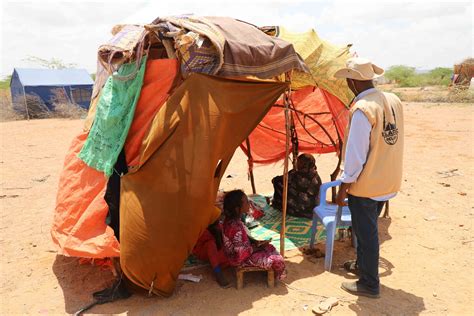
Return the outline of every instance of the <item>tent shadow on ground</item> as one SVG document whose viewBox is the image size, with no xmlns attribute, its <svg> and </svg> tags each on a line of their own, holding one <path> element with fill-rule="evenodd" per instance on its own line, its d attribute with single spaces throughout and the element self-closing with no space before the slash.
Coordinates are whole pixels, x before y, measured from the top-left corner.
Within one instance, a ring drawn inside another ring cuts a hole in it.
<svg viewBox="0 0 474 316">
<path fill-rule="evenodd" d="M 383 278 L 392 274 L 395 267 L 390 261 L 383 257 L 383 251 L 381 251 L 379 261 L 381 283 L 381 298 L 376 300 L 368 298 L 354 296 L 355 302 L 349 304 L 349 308 L 358 315 L 378 315 L 384 310 L 397 315 L 418 315 L 426 309 L 423 298 L 399 289 L 394 289 L 383 285 Z M 348 281 L 356 281 L 358 277 L 345 271 L 342 266 L 345 261 L 356 258 L 355 248 L 353 248 L 349 239 L 342 241 L 336 241 L 334 247 L 333 260 L 331 272 L 344 277 Z M 393 239 L 389 233 L 389 229 L 392 220 L 385 218 L 379 218 L 379 241 L 382 246 L 383 242 Z M 309 261 L 313 263 L 314 267 L 312 271 L 314 276 L 324 273 L 324 258 L 320 258 L 316 259 L 310 256 L 305 256 L 305 259 L 299 264 L 304 264 Z M 325 252 L 325 243 L 321 242 L 315 246 Z"/>
<path fill-rule="evenodd" d="M 99 267 L 89 264 L 80 264 L 78 258 L 68 257 L 57 255 L 53 264 L 52 269 L 63 292 L 65 305 L 65 312 L 71 314 L 75 312 L 92 301 L 92 293 L 108 286 L 113 283 L 113 274 L 109 271 L 105 271 Z"/>
<path fill-rule="evenodd" d="M 186 314 L 197 314 L 201 313 L 234 315 L 252 309 L 254 302 L 271 295 L 284 295 L 288 293 L 288 289 L 280 283 L 274 288 L 266 288 L 266 276 L 262 273 L 252 273 L 245 276 L 244 288 L 236 291 L 235 284 L 235 275 L 231 269 L 225 270 L 233 285 L 230 289 L 220 289 L 215 281 L 209 266 L 184 272 L 197 275 L 202 274 L 204 279 L 199 283 L 192 283 L 184 281 L 178 281 L 174 295 L 169 298 L 162 298 L 155 296 L 150 298 L 141 294 L 134 294 L 131 298 L 93 307 L 88 313 L 111 314 L 117 314 L 126 312 L 131 315 L 143 315 L 160 313 L 177 315 Z M 92 302 L 92 293 L 111 285 L 113 281 L 113 276 L 111 272 L 103 270 L 99 267 L 87 264 L 81 266 L 78 259 L 57 255 L 53 265 L 53 270 L 63 291 L 66 313 L 73 313 Z M 291 283 L 297 280 L 317 276 L 324 273 L 324 258 L 314 258 L 310 256 L 302 255 L 296 250 L 286 251 L 286 263 L 289 277 L 284 282 Z M 341 267 L 344 261 L 355 258 L 355 250 L 351 245 L 350 240 L 336 241 L 334 252 L 332 273 L 342 275 L 348 279 L 356 279 L 345 273 Z M 399 304 L 403 305 L 403 299 L 413 303 L 400 314 L 415 314 L 424 308 L 423 301 L 411 294 L 398 290 L 382 287 L 382 302 L 384 296 L 391 296 L 400 297 Z M 380 243 L 391 239 L 388 231 L 391 221 L 387 219 L 379 219 Z M 357 313 L 363 314 L 367 309 L 373 308 L 367 305 L 374 302 L 361 299 L 350 307 Z M 381 256 L 380 263 L 382 270 L 380 275 L 382 278 L 392 273 L 393 265 Z M 324 242 L 315 245 L 324 252 Z M 237 299 L 240 304 L 230 303 Z M 207 300 L 210 304 L 201 304 Z M 302 256 L 302 261 L 296 258 Z M 377 309 L 372 309 L 375 314 Z"/>
<path fill-rule="evenodd" d="M 203 279 L 199 283 L 195 283 L 184 281 L 178 281 L 174 294 L 168 298 L 163 298 L 155 296 L 149 297 L 145 294 L 138 293 L 127 299 L 93 307 L 87 312 L 97 314 L 114 314 L 127 313 L 127 315 L 154 315 L 158 314 L 175 315 L 213 315 L 217 314 L 236 315 L 252 309 L 255 302 L 271 295 L 285 295 L 289 292 L 284 285 L 276 283 L 275 288 L 268 288 L 266 284 L 266 274 L 258 272 L 247 274 L 245 276 L 243 289 L 237 290 L 235 286 L 235 274 L 231 268 L 225 270 L 229 280 L 232 280 L 232 287 L 225 289 L 221 289 L 214 280 L 212 273 L 209 267 L 207 267 L 185 272 L 197 275 L 202 275 Z M 84 301 L 85 305 L 88 301 Z M 234 303 L 238 300 L 238 304 Z"/>
<path fill-rule="evenodd" d="M 179 280 L 174 294 L 169 298 L 163 298 L 155 296 L 149 297 L 145 294 L 137 293 L 128 299 L 95 306 L 86 312 L 96 314 L 115 314 L 126 313 L 132 315 L 154 315 L 158 313 L 163 314 L 183 315 L 194 314 L 218 314 L 235 315 L 252 309 L 255 302 L 273 295 L 283 296 L 288 294 L 288 290 L 283 284 L 276 282 L 275 288 L 268 288 L 265 273 L 258 272 L 246 274 L 244 281 L 244 288 L 238 291 L 235 286 L 236 282 L 234 270 L 230 268 L 224 270 L 233 285 L 227 289 L 221 289 L 214 280 L 210 267 L 203 267 L 185 272 L 204 276 L 200 283 L 195 283 Z M 93 301 L 92 293 L 108 286 L 113 282 L 113 275 L 108 271 L 104 271 L 99 267 L 91 265 L 80 265 L 77 259 L 58 255 L 53 265 L 53 270 L 64 293 L 65 312 L 72 314 Z M 289 261 L 293 257 L 299 257 L 298 251 L 290 251 L 287 263 L 288 277 L 285 282 L 290 283 L 297 280 L 316 276 L 324 271 L 323 265 L 316 269 L 301 269 L 301 264 L 313 265 L 309 261 L 297 263 Z M 236 299 L 239 303 L 235 304 Z"/>
<path fill-rule="evenodd" d="M 387 314 L 406 315 L 418 315 L 426 309 L 423 298 L 407 292 L 401 289 L 395 289 L 382 285 L 381 288 L 381 297 L 378 299 L 373 299 L 362 297 L 358 297 L 356 301 L 348 306 L 356 315 L 379 315 L 385 310 Z"/>
<path fill-rule="evenodd" d="M 342 267 L 345 262 L 356 258 L 356 249 L 352 245 L 350 239 L 343 240 L 336 240 L 334 245 L 332 267 L 331 272 L 341 275 L 349 279 L 357 279 L 352 275 L 347 273 Z M 389 228 L 391 224 L 391 219 L 383 218 L 379 218 L 379 242 L 381 246 L 386 241 L 393 239 L 389 233 Z M 379 260 L 380 274 L 381 278 L 391 275 L 394 268 L 394 265 L 388 260 L 383 257 L 383 251 L 381 251 Z M 315 259 L 314 257 L 307 256 L 309 261 L 316 263 L 324 268 L 324 258 Z M 325 252 L 325 240 L 315 245 L 317 248 Z"/>
</svg>

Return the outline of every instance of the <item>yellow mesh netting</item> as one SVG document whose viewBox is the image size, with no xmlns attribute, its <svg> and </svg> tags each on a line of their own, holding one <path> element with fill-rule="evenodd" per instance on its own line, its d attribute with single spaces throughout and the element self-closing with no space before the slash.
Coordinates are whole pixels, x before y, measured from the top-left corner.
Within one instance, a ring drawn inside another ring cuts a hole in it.
<svg viewBox="0 0 474 316">
<path fill-rule="evenodd" d="M 340 68 L 345 67 L 346 61 L 350 56 L 349 50 L 350 46 L 342 47 L 336 46 L 321 39 L 313 29 L 303 33 L 294 33 L 290 32 L 284 28 L 279 27 L 278 37 L 283 39 L 293 44 L 296 50 L 304 60 L 306 64 L 310 69 L 311 73 L 306 73 L 295 71 L 292 78 L 292 88 L 296 90 L 309 85 L 315 85 L 324 89 L 340 99 L 347 106 L 354 96 L 343 79 L 337 79 L 333 77 L 334 73 Z"/>
</svg>

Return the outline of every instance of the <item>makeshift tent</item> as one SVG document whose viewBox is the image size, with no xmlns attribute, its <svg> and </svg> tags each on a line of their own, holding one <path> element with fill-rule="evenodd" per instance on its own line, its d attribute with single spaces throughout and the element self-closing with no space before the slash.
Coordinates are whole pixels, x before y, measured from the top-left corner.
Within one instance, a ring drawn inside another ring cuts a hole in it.
<svg viewBox="0 0 474 316">
<path fill-rule="evenodd" d="M 10 86 L 13 106 L 16 111 L 25 112 L 26 108 L 35 106 L 33 103 L 33 96 L 39 105 L 40 103 L 43 111 L 53 111 L 55 107 L 55 103 L 67 102 L 68 103 L 74 103 L 85 109 L 89 108 L 93 85 L 93 81 L 88 73 L 85 69 L 37 69 L 15 68 L 12 75 Z"/>
<path fill-rule="evenodd" d="M 157 19 L 151 24 L 143 26 L 118 26 L 113 29 L 114 36 L 107 44 L 100 47 L 97 76 L 91 107 L 83 131 L 72 143 L 60 179 L 52 236 L 59 249 L 59 253 L 64 255 L 97 258 L 119 256 L 123 272 L 133 283 L 154 293 L 167 296 L 172 294 L 179 271 L 201 233 L 218 215 L 214 203 L 221 178 L 235 150 L 261 122 L 284 134 L 288 134 L 291 125 L 289 107 L 307 121 L 306 112 L 315 111 L 312 102 L 324 102 L 325 115 L 334 112 L 336 117 L 319 121 L 309 127 L 303 123 L 305 130 L 316 138 L 322 139 L 320 151 L 306 147 L 313 152 L 329 152 L 337 149 L 339 143 L 332 144 L 318 126 L 337 134 L 338 124 L 342 126 L 345 108 L 341 101 L 323 89 L 308 86 L 290 96 L 291 71 L 306 72 L 310 70 L 289 42 L 265 34 L 252 25 L 229 18 L 184 16 Z M 115 162 L 117 150 L 109 150 L 112 145 L 119 150 L 123 147 L 129 172 L 121 177 L 120 224 L 120 246 L 112 229 L 105 224 L 108 207 L 104 200 L 109 163 L 88 165 L 77 155 L 85 148 L 94 148 L 86 154 L 102 161 Z M 128 119 L 128 111 L 122 111 L 120 124 L 109 124 L 108 120 L 115 120 L 118 106 L 134 108 L 132 121 Z M 276 147 L 285 149 L 286 155 L 275 154 L 275 159 L 288 158 L 289 148 L 289 136 Z M 117 136 L 121 130 L 128 130 L 125 140 Z M 128 100 L 113 107 L 114 100 Z M 283 107 L 286 119 L 280 118 Z M 127 96 L 138 95 L 138 101 Z M 116 81 L 122 88 L 114 89 Z M 145 72 L 140 79 L 142 66 Z M 125 86 L 118 81 L 131 83 Z M 131 81 L 140 83 L 137 88 Z"/>
</svg>

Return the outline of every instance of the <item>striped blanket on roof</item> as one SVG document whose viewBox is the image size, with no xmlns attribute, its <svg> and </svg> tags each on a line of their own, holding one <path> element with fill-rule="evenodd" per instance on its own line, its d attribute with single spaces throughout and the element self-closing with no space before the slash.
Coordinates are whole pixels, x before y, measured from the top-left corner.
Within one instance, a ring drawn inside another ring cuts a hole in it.
<svg viewBox="0 0 474 316">
<path fill-rule="evenodd" d="M 161 32 L 166 37 L 173 37 L 175 41 L 177 52 L 181 55 L 182 69 L 185 74 L 192 72 L 198 72 L 227 77 L 240 77 L 253 76 L 263 79 L 273 78 L 293 69 L 305 72 L 309 71 L 304 62 L 295 50 L 292 44 L 278 38 L 267 35 L 251 24 L 230 18 L 222 17 L 210 17 L 183 16 L 160 18 L 154 21 L 152 25 L 147 25 L 146 28 Z M 179 31 L 170 29 L 169 23 L 179 28 Z"/>
<path fill-rule="evenodd" d="M 170 23 L 182 29 L 183 30 L 174 36 L 177 51 L 181 58 L 181 67 L 184 74 L 188 74 L 192 72 L 204 73 L 213 75 L 217 73 L 221 67 L 224 61 L 224 49 L 225 39 L 216 27 L 204 17 L 188 16 L 182 16 L 178 17 L 167 17 L 159 19 L 153 23 Z M 192 42 L 182 40 L 186 37 L 189 38 L 197 34 Z M 147 26 L 147 28 L 153 28 L 153 26 Z"/>
</svg>

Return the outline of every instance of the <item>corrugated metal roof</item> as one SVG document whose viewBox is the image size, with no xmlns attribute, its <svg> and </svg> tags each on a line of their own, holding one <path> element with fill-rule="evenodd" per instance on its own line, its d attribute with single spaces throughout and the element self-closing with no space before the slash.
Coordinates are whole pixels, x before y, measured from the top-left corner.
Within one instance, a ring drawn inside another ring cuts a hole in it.
<svg viewBox="0 0 474 316">
<path fill-rule="evenodd" d="M 85 69 L 44 69 L 22 68 L 15 68 L 14 71 L 16 71 L 23 86 L 58 86 L 81 85 L 93 85 L 93 80 Z"/>
</svg>

